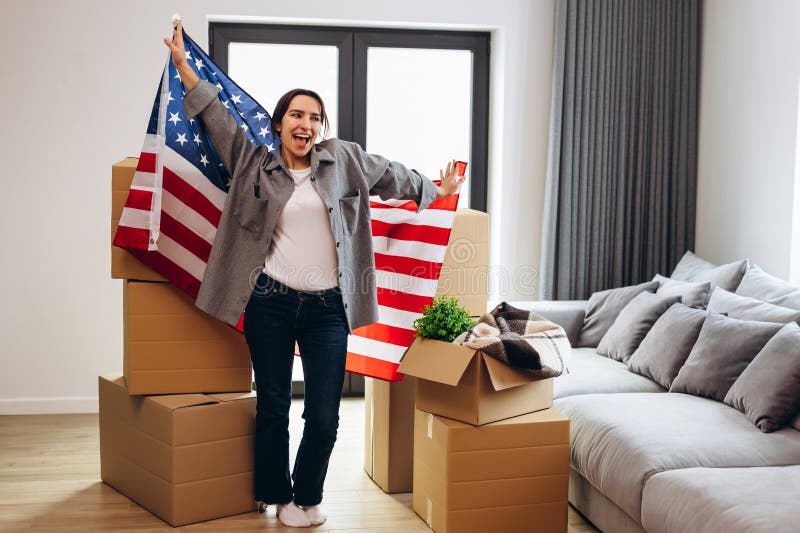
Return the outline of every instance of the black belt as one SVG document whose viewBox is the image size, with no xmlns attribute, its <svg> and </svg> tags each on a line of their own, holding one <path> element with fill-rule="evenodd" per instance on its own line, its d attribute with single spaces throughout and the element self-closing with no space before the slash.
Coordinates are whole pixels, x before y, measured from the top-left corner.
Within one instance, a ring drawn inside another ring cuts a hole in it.
<svg viewBox="0 0 800 533">
<path fill-rule="evenodd" d="M 301 295 L 319 297 L 337 295 L 341 295 L 341 290 L 338 286 L 323 290 L 317 291 L 298 291 L 286 285 L 262 272 L 257 279 L 254 289 L 261 292 L 274 291 L 285 294 L 295 295 L 299 297 Z"/>
</svg>

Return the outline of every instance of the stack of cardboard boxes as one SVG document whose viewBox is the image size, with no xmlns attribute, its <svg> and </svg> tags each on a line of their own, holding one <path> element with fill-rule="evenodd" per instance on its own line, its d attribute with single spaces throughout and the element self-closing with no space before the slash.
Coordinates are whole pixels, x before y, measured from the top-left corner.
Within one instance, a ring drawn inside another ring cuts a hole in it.
<svg viewBox="0 0 800 533">
<path fill-rule="evenodd" d="M 417 377 L 415 401 L 413 459 L 413 508 L 435 532 L 475 533 L 489 531 L 550 533 L 567 531 L 567 500 L 569 453 L 569 420 L 551 409 L 553 396 L 552 379 L 539 380 L 522 371 L 508 366 L 482 352 L 451 343 L 417 338 L 403 357 L 398 371 Z"/>
<path fill-rule="evenodd" d="M 255 510 L 252 485 L 255 396 L 251 391 L 252 372 L 249 354 L 243 335 L 197 310 L 191 300 L 123 249 L 111 246 L 112 278 L 123 279 L 123 322 L 124 326 L 123 373 L 99 377 L 101 476 L 103 480 L 173 526 Z M 111 234 L 113 238 L 136 167 L 137 159 L 129 158 L 112 165 L 112 197 Z"/>
<path fill-rule="evenodd" d="M 413 508 L 435 532 L 566 532 L 569 449 L 569 420 L 552 409 L 553 379 L 537 380 L 480 352 L 460 345 L 417 338 L 406 353 L 398 370 L 407 376 L 399 383 L 366 380 L 366 439 L 365 470 L 379 486 L 388 492 L 412 492 Z M 439 293 L 456 296 L 473 317 L 487 312 L 488 216 L 473 210 L 458 211 L 439 285 Z"/>
</svg>

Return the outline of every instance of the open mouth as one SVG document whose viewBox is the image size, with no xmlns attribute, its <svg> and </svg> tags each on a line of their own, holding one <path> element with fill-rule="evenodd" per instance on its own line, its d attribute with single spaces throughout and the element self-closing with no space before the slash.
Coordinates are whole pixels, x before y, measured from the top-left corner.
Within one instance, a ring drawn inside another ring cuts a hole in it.
<svg viewBox="0 0 800 533">
<path fill-rule="evenodd" d="M 310 142 L 311 138 L 310 135 L 302 134 L 296 134 L 292 136 L 295 143 L 302 147 L 307 147 Z"/>
</svg>

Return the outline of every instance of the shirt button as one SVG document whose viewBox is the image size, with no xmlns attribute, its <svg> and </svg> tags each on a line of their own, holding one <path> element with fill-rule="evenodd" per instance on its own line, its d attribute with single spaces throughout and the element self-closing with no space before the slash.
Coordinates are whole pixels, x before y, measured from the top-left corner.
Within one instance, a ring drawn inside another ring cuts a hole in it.
<svg viewBox="0 0 800 533">
<path fill-rule="evenodd" d="M 340 272 L 339 274 L 338 274 L 339 279 L 340 278 L 344 275 Z"/>
<path fill-rule="evenodd" d="M 329 213 L 332 213 L 333 212 L 333 208 L 331 207 L 329 207 L 328 210 Z"/>
<path fill-rule="evenodd" d="M 346 302 L 344 305 L 344 308 L 348 308 L 348 304 Z"/>
<path fill-rule="evenodd" d="M 316 181 L 316 177 L 314 176 L 313 176 L 309 179 L 313 182 L 314 181 Z"/>
<path fill-rule="evenodd" d="M 340 242 L 338 241 L 337 240 L 336 245 L 337 248 L 340 247 Z"/>
</svg>

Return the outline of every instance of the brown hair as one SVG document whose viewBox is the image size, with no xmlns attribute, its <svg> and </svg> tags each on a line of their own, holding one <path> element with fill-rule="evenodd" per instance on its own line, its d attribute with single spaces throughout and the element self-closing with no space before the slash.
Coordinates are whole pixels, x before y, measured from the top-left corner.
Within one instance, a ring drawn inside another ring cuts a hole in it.
<svg viewBox="0 0 800 533">
<path fill-rule="evenodd" d="M 300 88 L 296 88 L 287 92 L 278 100 L 271 118 L 272 130 L 277 133 L 276 125 L 280 124 L 292 100 L 297 96 L 308 96 L 314 98 L 320 104 L 321 126 L 322 124 L 321 132 L 323 138 L 327 137 L 329 130 L 329 122 L 324 103 L 321 97 L 314 91 Z"/>
</svg>

